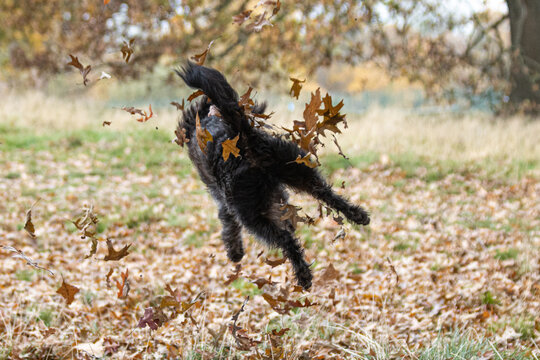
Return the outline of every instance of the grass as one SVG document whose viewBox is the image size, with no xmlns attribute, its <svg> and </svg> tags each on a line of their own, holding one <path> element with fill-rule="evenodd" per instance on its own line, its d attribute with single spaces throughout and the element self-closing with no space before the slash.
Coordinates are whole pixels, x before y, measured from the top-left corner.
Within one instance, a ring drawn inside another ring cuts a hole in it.
<svg viewBox="0 0 540 360">
<path fill-rule="evenodd" d="M 42 321 L 48 327 L 50 327 L 54 318 L 54 313 L 52 309 L 44 309 L 39 312 L 39 314 L 38 319 Z"/>
<path fill-rule="evenodd" d="M 35 275 L 35 271 L 27 269 L 23 269 L 25 270 L 20 270 L 15 273 L 15 276 L 18 280 L 30 282 L 33 281 L 34 275 Z"/>
<path fill-rule="evenodd" d="M 501 302 L 490 290 L 486 291 L 482 294 L 481 299 L 482 304 L 488 305 L 490 306 L 497 305 L 501 305 Z"/>
<path fill-rule="evenodd" d="M 540 145 L 534 135 L 540 133 L 540 122 L 517 117 L 495 120 L 489 114 L 471 113 L 457 115 L 437 114 L 426 117 L 407 110 L 374 108 L 362 114 L 348 113 L 349 128 L 337 137 L 349 160 L 339 157 L 331 140 L 323 150 L 323 172 L 332 173 L 339 169 L 350 167 L 363 168 L 386 157 L 409 177 L 419 175 L 429 182 L 439 180 L 451 173 L 482 170 L 487 173 L 505 177 L 520 178 L 524 176 L 539 176 L 540 162 Z M 112 167 L 121 169 L 143 163 L 145 168 L 157 170 L 165 163 L 169 162 L 183 170 L 187 165 L 185 157 L 170 156 L 179 150 L 177 146 L 170 143 L 178 114 L 164 99 L 156 100 L 155 112 L 159 115 L 144 124 L 138 123 L 128 114 L 95 96 L 64 98 L 47 96 L 42 93 L 29 91 L 25 93 L 9 92 L 3 95 L 4 101 L 0 105 L 0 113 L 10 114 L 0 126 L 2 150 L 13 153 L 18 150 L 28 150 L 34 153 L 44 150 L 57 149 L 68 157 L 85 149 L 88 143 L 98 144 L 101 150 L 92 155 L 104 160 L 113 158 Z M 291 123 L 293 119 L 301 118 L 304 105 L 298 104 L 293 112 L 286 110 L 291 98 L 261 93 L 259 99 L 267 97 L 271 100 L 270 108 L 277 112 L 272 121 L 278 125 Z M 104 118 L 113 124 L 107 127 L 101 127 Z M 134 103 L 129 100 L 116 99 L 115 103 Z M 17 178 L 15 170 L 3 176 Z M 345 111 L 352 111 L 352 104 L 346 104 Z"/>
<path fill-rule="evenodd" d="M 516 259 L 519 253 L 519 251 L 518 250 L 514 248 L 510 248 L 510 249 L 504 251 L 496 250 L 495 258 L 502 261 L 510 259 Z"/>
<path fill-rule="evenodd" d="M 420 360 L 436 360 L 459 359 L 478 360 L 487 358 L 492 359 L 517 360 L 534 359 L 526 355 L 526 351 L 518 351 L 508 352 L 498 347 L 488 340 L 481 337 L 466 333 L 455 332 L 452 336 L 444 338 L 439 338 L 430 346 L 422 350 L 417 358 Z"/>
</svg>

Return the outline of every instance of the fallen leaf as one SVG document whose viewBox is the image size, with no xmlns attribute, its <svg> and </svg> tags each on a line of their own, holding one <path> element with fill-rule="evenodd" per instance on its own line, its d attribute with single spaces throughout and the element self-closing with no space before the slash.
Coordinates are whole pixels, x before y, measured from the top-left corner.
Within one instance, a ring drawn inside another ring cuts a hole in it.
<svg viewBox="0 0 540 360">
<path fill-rule="evenodd" d="M 30 236 L 31 238 L 35 239 L 36 237 L 34 224 L 32 223 L 31 212 L 34 207 L 41 199 L 42 198 L 38 198 L 32 205 L 26 214 L 26 220 L 24 226 L 24 228 Z"/>
<path fill-rule="evenodd" d="M 204 93 L 202 90 L 198 90 L 194 92 L 186 99 L 191 102 L 193 100 L 198 97 L 205 94 Z"/>
<path fill-rule="evenodd" d="M 198 113 L 196 115 L 196 136 L 199 147 L 204 154 L 206 154 L 207 144 L 208 142 L 212 142 L 213 141 L 213 137 L 212 136 L 208 130 L 201 127 L 200 120 Z"/>
<path fill-rule="evenodd" d="M 106 240 L 108 251 L 108 253 L 103 260 L 108 261 L 117 261 L 123 258 L 129 254 L 128 248 L 133 244 L 128 244 L 118 251 L 117 251 L 113 248 L 112 241 L 109 239 Z"/>
<path fill-rule="evenodd" d="M 241 269 L 241 264 L 237 264 L 233 273 L 229 275 L 227 279 L 224 283 L 225 286 L 227 286 L 239 278 Z"/>
<path fill-rule="evenodd" d="M 282 264 L 286 262 L 286 258 L 284 258 L 273 260 L 266 258 L 264 262 L 272 267 L 275 267 Z"/>
<path fill-rule="evenodd" d="M 174 101 L 170 103 L 172 105 L 176 107 L 178 111 L 183 111 L 185 107 L 185 101 L 186 100 L 182 99 L 182 104 L 179 103 Z"/>
<path fill-rule="evenodd" d="M 91 65 L 86 66 L 86 67 L 82 65 L 78 59 L 79 58 L 74 56 L 70 54 L 68 55 L 71 57 L 71 61 L 66 65 L 70 65 L 73 66 L 79 70 L 83 78 L 83 84 L 86 86 L 89 81 L 87 78 L 88 75 L 91 70 Z"/>
<path fill-rule="evenodd" d="M 74 296 L 80 291 L 77 287 L 71 285 L 65 282 L 64 278 L 61 286 L 56 292 L 66 299 L 66 305 L 70 305 L 74 300 Z"/>
<path fill-rule="evenodd" d="M 128 279 L 129 273 L 129 269 L 125 269 L 127 270 L 123 273 L 121 273 L 122 282 L 121 283 L 116 280 L 115 279 L 116 286 L 118 290 L 117 297 L 120 298 L 125 298 L 128 296 L 130 289 L 130 283 Z"/>
<path fill-rule="evenodd" d="M 299 154 L 297 158 L 294 162 L 299 164 L 303 164 L 311 168 L 314 168 L 318 166 L 318 164 L 310 159 L 310 155 L 309 153 L 302 157 Z"/>
<path fill-rule="evenodd" d="M 307 131 L 314 129 L 317 124 L 318 120 L 318 112 L 321 105 L 322 101 L 320 93 L 320 89 L 318 88 L 315 93 L 311 93 L 311 99 L 309 103 L 305 105 L 305 108 L 303 114 L 305 129 Z"/>
<path fill-rule="evenodd" d="M 203 65 L 205 61 L 211 47 L 215 40 L 212 40 L 209 44 L 204 52 L 200 54 L 192 56 L 191 59 L 198 65 Z"/>
<path fill-rule="evenodd" d="M 182 147 L 184 147 L 184 145 L 190 141 L 186 136 L 186 129 L 182 128 L 181 131 L 178 127 L 175 131 L 176 138 L 173 140 L 174 142 Z"/>
<path fill-rule="evenodd" d="M 239 25 L 242 25 L 245 21 L 249 20 L 250 16 L 253 11 L 248 9 L 244 11 L 239 14 L 233 16 L 233 23 L 235 23 Z"/>
<path fill-rule="evenodd" d="M 238 102 L 238 104 L 242 107 L 247 111 L 251 109 L 254 105 L 254 102 L 251 97 L 251 93 L 253 90 L 254 89 L 250 86 L 246 92 L 241 96 Z"/>
<path fill-rule="evenodd" d="M 335 268 L 331 262 L 330 264 L 323 273 L 320 277 L 320 281 L 322 282 L 326 282 L 339 279 L 340 275 L 340 274 Z"/>
<path fill-rule="evenodd" d="M 302 86 L 301 84 L 305 82 L 306 80 L 307 79 L 301 80 L 290 77 L 290 80 L 294 82 L 293 83 L 292 85 L 289 93 L 298 100 L 299 96 Z"/>
<path fill-rule="evenodd" d="M 239 133 L 237 136 L 231 139 L 228 139 L 222 142 L 222 154 L 224 161 L 227 161 L 230 155 L 231 154 L 232 154 L 236 157 L 240 156 L 240 151 L 241 150 L 236 147 L 237 142 L 239 139 Z"/>
<path fill-rule="evenodd" d="M 166 322 L 167 318 L 161 309 L 156 309 L 149 307 L 145 309 L 144 314 L 139 321 L 138 326 L 139 328 L 143 328 L 147 326 L 152 330 L 156 330 Z"/>
<path fill-rule="evenodd" d="M 82 343 L 75 346 L 75 349 L 80 351 L 84 351 L 85 352 L 91 356 L 96 358 L 100 358 L 104 357 L 105 351 L 105 349 L 103 345 L 103 339 L 101 339 L 94 343 Z"/>
<path fill-rule="evenodd" d="M 265 12 L 259 15 L 254 19 L 252 23 L 248 24 L 246 28 L 247 30 L 256 32 L 260 32 L 264 26 L 273 26 L 266 17 L 267 13 L 266 10 Z"/>
<path fill-rule="evenodd" d="M 265 286 L 263 285 L 273 285 L 274 283 L 268 279 L 263 278 L 259 278 L 254 281 L 251 282 L 256 285 L 257 285 L 258 288 L 261 289 Z"/>
<path fill-rule="evenodd" d="M 113 273 L 115 271 L 111 268 L 107 274 L 106 277 L 106 284 L 109 289 L 110 287 L 110 277 Z"/>
<path fill-rule="evenodd" d="M 284 213 L 280 218 L 282 220 L 289 220 L 294 228 L 295 228 L 296 230 L 298 221 L 302 221 L 303 219 L 300 215 L 299 217 L 298 211 L 302 209 L 300 207 L 286 203 L 285 203 L 280 206 L 280 210 Z"/>
<path fill-rule="evenodd" d="M 130 39 L 129 42 L 124 41 L 121 49 L 122 57 L 125 61 L 127 63 L 128 63 L 131 57 L 134 52 L 133 46 L 134 42 L 134 39 Z"/>
<path fill-rule="evenodd" d="M 280 0 L 277 0 L 274 8 L 272 12 L 272 13 L 271 17 L 275 16 L 280 10 L 281 8 L 281 4 Z"/>
</svg>

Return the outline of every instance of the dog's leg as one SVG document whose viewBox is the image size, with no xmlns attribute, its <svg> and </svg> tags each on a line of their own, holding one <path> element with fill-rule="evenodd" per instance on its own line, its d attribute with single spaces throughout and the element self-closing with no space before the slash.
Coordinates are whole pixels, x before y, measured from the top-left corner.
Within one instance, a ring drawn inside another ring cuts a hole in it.
<svg viewBox="0 0 540 360">
<path fill-rule="evenodd" d="M 218 216 L 223 226 L 222 233 L 222 239 L 225 245 L 227 251 L 227 255 L 230 260 L 234 262 L 239 262 L 243 258 L 244 254 L 244 250 L 241 235 L 241 226 L 231 213 L 224 206 L 220 206 Z"/>
<path fill-rule="evenodd" d="M 334 192 L 331 187 L 324 179 L 317 170 L 308 167 L 300 164 L 287 164 L 284 168 L 281 178 L 288 185 L 301 191 L 308 193 L 317 199 L 322 201 L 332 208 L 342 213 L 348 220 L 361 225 L 368 225 L 370 221 L 369 214 L 360 206 L 352 204 L 344 198 Z"/>
<path fill-rule="evenodd" d="M 284 256 L 291 262 L 298 284 L 307 289 L 311 288 L 312 274 L 309 268 L 309 264 L 304 260 L 304 254 L 299 242 L 295 237 L 293 233 L 280 227 L 280 224 L 264 215 L 246 212 L 241 215 L 241 219 L 244 226 L 259 239 L 265 242 L 268 246 L 275 247 L 282 249 Z"/>
<path fill-rule="evenodd" d="M 284 256 L 291 262 L 298 284 L 307 289 L 311 288 L 312 274 L 309 268 L 309 264 L 305 261 L 304 254 L 299 242 L 291 232 L 281 228 L 273 221 L 263 216 L 258 216 L 243 224 L 256 236 L 262 240 L 270 246 L 282 249 Z"/>
<path fill-rule="evenodd" d="M 360 225 L 368 225 L 370 222 L 369 214 L 360 206 L 349 203 L 346 199 L 335 193 L 329 185 L 325 183 L 317 184 L 312 188 L 310 189 L 310 193 L 316 198 L 326 203 L 330 207 L 340 212 L 349 220 Z"/>
</svg>

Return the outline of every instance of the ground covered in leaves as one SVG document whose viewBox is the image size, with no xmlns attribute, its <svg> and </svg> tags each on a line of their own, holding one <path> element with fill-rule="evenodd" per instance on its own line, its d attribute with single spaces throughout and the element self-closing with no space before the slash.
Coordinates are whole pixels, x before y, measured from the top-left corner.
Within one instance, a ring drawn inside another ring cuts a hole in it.
<svg viewBox="0 0 540 360">
<path fill-rule="evenodd" d="M 0 161 L 0 285 L 0 358 L 105 358 L 268 359 L 423 358 L 534 359 L 540 356 L 537 339 L 540 329 L 540 181 L 532 176 L 507 177 L 468 168 L 440 171 L 436 163 L 408 162 L 384 154 L 368 159 L 349 154 L 350 161 L 322 155 L 323 168 L 338 192 L 371 211 L 372 223 L 366 228 L 339 225 L 331 216 L 320 217 L 316 201 L 297 194 L 290 200 L 316 221 L 311 227 L 300 223 L 297 231 L 315 275 L 314 287 L 307 293 L 295 286 L 289 262 L 283 263 L 279 252 L 266 249 L 245 233 L 246 255 L 238 267 L 227 260 L 221 241 L 216 209 L 182 149 L 171 142 L 173 133 L 159 129 L 124 131 L 98 127 L 94 130 L 58 131 L 2 126 Z M 35 237 L 30 236 L 27 212 L 30 208 Z M 92 235 L 97 241 L 96 253 L 92 254 Z M 31 267 L 36 264 L 54 273 Z"/>
</svg>

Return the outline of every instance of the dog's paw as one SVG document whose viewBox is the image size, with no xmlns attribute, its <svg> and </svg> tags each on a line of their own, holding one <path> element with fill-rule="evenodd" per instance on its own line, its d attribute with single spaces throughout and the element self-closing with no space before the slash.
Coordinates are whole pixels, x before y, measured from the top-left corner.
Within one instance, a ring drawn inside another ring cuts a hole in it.
<svg viewBox="0 0 540 360">
<path fill-rule="evenodd" d="M 306 290 L 307 290 L 311 289 L 313 276 L 311 272 L 308 268 L 304 269 L 304 270 L 300 271 L 295 274 L 297 281 L 300 286 Z"/>
<path fill-rule="evenodd" d="M 230 260 L 235 263 L 240 262 L 243 257 L 245 253 L 244 253 L 243 249 L 231 249 L 227 251 L 227 255 Z"/>
<path fill-rule="evenodd" d="M 351 212 L 350 214 L 346 214 L 346 217 L 351 221 L 357 224 L 362 225 L 367 225 L 370 223 L 370 219 L 369 215 L 365 210 L 360 207 L 354 207 Z"/>
</svg>

